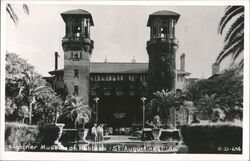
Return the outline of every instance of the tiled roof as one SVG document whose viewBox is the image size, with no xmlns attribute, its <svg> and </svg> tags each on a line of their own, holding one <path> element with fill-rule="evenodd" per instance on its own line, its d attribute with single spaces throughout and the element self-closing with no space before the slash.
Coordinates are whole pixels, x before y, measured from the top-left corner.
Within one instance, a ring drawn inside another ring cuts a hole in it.
<svg viewBox="0 0 250 161">
<path fill-rule="evenodd" d="M 171 17 L 176 19 L 177 22 L 180 16 L 180 14 L 170 11 L 166 10 L 160 10 L 162 11 L 158 11 L 153 13 L 149 15 L 149 20 L 148 18 L 147 26 L 150 26 L 151 24 L 152 18 L 163 17 Z"/>
<path fill-rule="evenodd" d="M 81 9 L 77 9 L 75 10 L 69 10 L 62 13 L 61 14 L 62 17 L 64 21 L 66 21 L 66 17 L 73 15 L 81 16 L 83 17 L 90 18 L 90 25 L 93 26 L 94 26 L 94 24 L 92 16 L 89 12 Z"/>
<path fill-rule="evenodd" d="M 76 15 L 74 14 L 83 15 L 89 15 L 91 14 L 87 11 L 81 9 L 78 9 L 74 10 L 69 10 L 62 13 L 60 14 L 64 15 L 69 14 L 73 14 Z"/>
<path fill-rule="evenodd" d="M 107 63 L 97 62 L 92 62 L 90 66 L 90 72 L 93 73 L 146 73 L 148 69 L 148 63 L 113 63 L 111 62 Z"/>
<path fill-rule="evenodd" d="M 121 63 L 115 62 L 110 62 L 106 63 L 102 62 L 93 62 L 91 63 L 90 64 L 90 73 L 147 73 L 148 69 L 148 63 L 127 63 L 119 62 Z M 181 71 L 177 69 L 177 73 L 180 74 L 190 75 L 190 73 L 183 71 Z M 53 75 L 54 74 L 59 72 L 63 72 L 63 69 L 58 69 L 60 70 L 52 71 L 48 72 Z"/>
<path fill-rule="evenodd" d="M 151 14 L 149 15 L 161 15 L 174 16 L 181 16 L 179 14 L 172 11 L 164 10 L 160 10 L 162 11 L 158 11 Z"/>
</svg>

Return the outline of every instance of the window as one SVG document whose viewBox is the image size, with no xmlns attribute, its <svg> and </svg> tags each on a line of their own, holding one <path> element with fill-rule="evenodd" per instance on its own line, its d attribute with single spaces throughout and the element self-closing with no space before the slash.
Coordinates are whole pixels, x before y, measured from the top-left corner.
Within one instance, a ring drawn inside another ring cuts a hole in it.
<svg viewBox="0 0 250 161">
<path fill-rule="evenodd" d="M 77 78 L 79 77 L 79 73 L 78 69 L 74 69 L 74 77 L 78 77 Z"/>
<path fill-rule="evenodd" d="M 82 59 L 82 52 L 80 52 L 80 59 Z"/>
<path fill-rule="evenodd" d="M 77 60 L 78 60 L 78 54 L 77 52 L 74 56 L 74 59 Z"/>
<path fill-rule="evenodd" d="M 168 30 L 168 28 L 166 27 L 162 27 L 161 30 L 161 37 L 166 37 Z"/>
<path fill-rule="evenodd" d="M 78 95 L 78 86 L 74 86 L 74 94 Z"/>
</svg>

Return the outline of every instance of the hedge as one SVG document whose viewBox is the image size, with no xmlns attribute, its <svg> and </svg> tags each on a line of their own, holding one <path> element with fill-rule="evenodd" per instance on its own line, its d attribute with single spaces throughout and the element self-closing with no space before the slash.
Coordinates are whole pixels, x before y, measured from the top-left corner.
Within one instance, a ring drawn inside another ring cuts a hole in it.
<svg viewBox="0 0 250 161">
<path fill-rule="evenodd" d="M 242 126 L 231 124 L 233 123 L 224 123 L 218 124 L 213 123 L 215 124 L 206 124 L 204 125 L 200 124 L 196 124 L 184 125 L 180 127 L 180 133 L 182 140 L 187 147 L 188 147 L 188 153 L 220 153 L 237 154 L 241 154 L 242 152 Z"/>
<path fill-rule="evenodd" d="M 35 150 L 33 149 L 36 144 L 36 139 L 38 135 L 39 131 L 37 127 L 37 126 L 23 124 L 15 122 L 9 122 L 5 123 L 5 150 L 8 151 L 20 151 Z"/>
</svg>

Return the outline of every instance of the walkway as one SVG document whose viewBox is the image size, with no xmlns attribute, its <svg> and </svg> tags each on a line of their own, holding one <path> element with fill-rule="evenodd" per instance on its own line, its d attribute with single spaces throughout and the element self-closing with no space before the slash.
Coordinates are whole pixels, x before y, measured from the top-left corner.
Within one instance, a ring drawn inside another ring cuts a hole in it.
<svg viewBox="0 0 250 161">
<path fill-rule="evenodd" d="M 113 143 L 126 142 L 141 142 L 141 140 L 137 137 L 126 135 L 107 135 L 109 136 L 104 136 L 104 140 L 101 142 L 106 143 L 111 143 L 115 142 Z"/>
</svg>

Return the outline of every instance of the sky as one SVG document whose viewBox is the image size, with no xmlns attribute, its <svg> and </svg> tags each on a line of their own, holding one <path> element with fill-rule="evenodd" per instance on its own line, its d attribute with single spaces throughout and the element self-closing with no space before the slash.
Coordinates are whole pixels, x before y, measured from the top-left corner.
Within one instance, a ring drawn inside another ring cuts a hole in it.
<svg viewBox="0 0 250 161">
<path fill-rule="evenodd" d="M 179 69 L 179 60 L 181 53 L 186 53 L 186 71 L 191 73 L 190 78 L 207 78 L 211 76 L 212 69 L 212 65 L 223 46 L 223 36 L 219 35 L 217 31 L 219 22 L 225 11 L 225 6 L 164 6 L 160 5 L 152 6 L 140 6 L 132 5 L 128 6 L 122 5 L 57 5 L 35 4 L 29 4 L 30 14 L 26 15 L 22 10 L 22 6 L 17 4 L 13 6 L 20 20 L 16 26 L 6 14 L 6 51 L 13 52 L 25 59 L 36 68 L 36 71 L 44 76 L 49 76 L 48 71 L 54 70 L 54 52 L 58 51 L 60 56 L 59 61 L 59 68 L 63 68 L 63 50 L 61 44 L 62 39 L 65 35 L 65 25 L 60 14 L 65 11 L 73 9 L 84 9 L 92 14 L 94 25 L 91 29 L 91 39 L 94 40 L 94 48 L 91 59 L 92 62 L 103 62 L 107 54 L 108 62 L 131 62 L 134 56 L 137 62 L 148 62 L 148 55 L 146 49 L 146 43 L 150 38 L 150 29 L 146 26 L 149 14 L 161 10 L 168 10 L 179 13 L 181 15 L 176 25 L 176 37 L 179 42 L 179 47 L 176 54 L 176 68 Z M 229 63 L 224 63 L 221 68 L 226 67 Z"/>
</svg>

